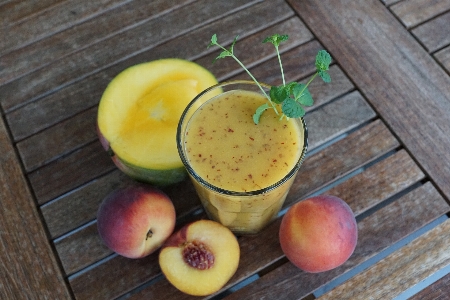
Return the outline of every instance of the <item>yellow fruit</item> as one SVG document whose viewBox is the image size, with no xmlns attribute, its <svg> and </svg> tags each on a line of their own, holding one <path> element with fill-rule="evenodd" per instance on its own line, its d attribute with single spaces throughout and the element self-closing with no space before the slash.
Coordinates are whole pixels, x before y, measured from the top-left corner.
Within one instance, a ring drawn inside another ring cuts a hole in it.
<svg viewBox="0 0 450 300">
<path fill-rule="evenodd" d="M 118 74 L 110 83 L 104 92 L 99 104 L 97 121 L 99 137 L 104 148 L 111 153 L 114 163 L 124 172 L 135 179 L 162 186 L 168 185 L 183 180 L 185 176 L 185 170 L 179 157 L 176 145 L 176 132 L 179 119 L 186 106 L 196 95 L 205 89 L 217 83 L 215 77 L 207 70 L 195 63 L 180 59 L 162 59 L 133 66 Z"/>
</svg>

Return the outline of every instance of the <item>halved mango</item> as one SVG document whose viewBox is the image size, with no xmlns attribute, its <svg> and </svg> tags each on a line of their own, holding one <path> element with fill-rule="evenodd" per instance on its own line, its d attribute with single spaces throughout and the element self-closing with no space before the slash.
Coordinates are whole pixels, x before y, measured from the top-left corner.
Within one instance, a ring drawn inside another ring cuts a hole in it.
<svg viewBox="0 0 450 300">
<path fill-rule="evenodd" d="M 183 180 L 186 173 L 178 153 L 176 143 L 176 133 L 178 122 L 184 109 L 195 96 L 205 89 L 217 83 L 216 78 L 206 69 L 195 63 L 180 59 L 163 59 L 133 66 L 118 74 L 110 83 L 104 92 L 99 104 L 97 124 L 100 139 L 105 149 L 110 152 L 117 167 L 133 178 L 160 186 L 168 185 Z"/>
</svg>

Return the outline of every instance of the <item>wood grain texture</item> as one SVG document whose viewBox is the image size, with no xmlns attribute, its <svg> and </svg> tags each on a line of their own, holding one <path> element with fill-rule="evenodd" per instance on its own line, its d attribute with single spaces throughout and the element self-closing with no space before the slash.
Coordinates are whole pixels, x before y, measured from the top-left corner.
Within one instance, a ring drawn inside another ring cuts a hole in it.
<svg viewBox="0 0 450 300">
<path fill-rule="evenodd" d="M 447 220 L 387 257 L 328 293 L 319 298 L 320 300 L 331 299 L 380 299 L 393 298 L 401 294 L 401 293 L 442 268 L 450 264 L 450 229 L 450 220 Z"/>
<path fill-rule="evenodd" d="M 318 110 L 313 111 L 305 116 L 305 121 L 308 127 L 308 149 L 312 150 L 320 145 L 329 141 L 348 131 L 361 125 L 373 118 L 375 118 L 376 114 L 359 93 L 355 91 L 342 97 L 336 101 L 334 101 Z"/>
<path fill-rule="evenodd" d="M 244 236 L 239 239 L 242 260 L 236 273 L 229 283 L 228 287 L 254 274 L 254 272 L 259 272 L 282 259 L 284 256 L 279 245 L 278 233 L 281 217 L 262 231 L 258 236 Z M 289 285 L 305 288 L 303 297 L 318 287 L 312 276 L 301 278 L 293 278 L 293 273 L 280 267 L 282 277 L 278 283 L 271 282 L 266 284 L 265 288 L 258 286 L 243 294 L 233 293 L 230 297 L 236 299 L 277 299 L 281 297 L 285 299 L 299 299 L 300 297 L 293 298 L 289 292 L 296 289 Z M 335 187 L 341 191 L 339 195 L 348 203 L 357 214 L 372 207 L 374 202 L 379 203 L 387 199 L 388 194 L 381 191 L 384 187 L 373 181 L 373 176 L 365 176 L 365 181 L 359 180 L 359 187 L 362 193 L 356 194 L 351 191 L 355 188 L 348 180 Z M 193 298 L 180 293 L 165 280 L 161 280 L 136 295 L 135 299 L 149 298 L 154 299 L 191 299 Z M 421 198 L 422 201 L 428 199 L 439 199 L 420 217 L 411 211 L 417 223 L 422 224 L 428 219 L 424 216 L 429 213 L 435 219 L 437 214 L 442 215 L 442 211 L 448 210 L 448 205 L 440 199 L 438 194 L 434 192 L 434 197 L 428 194 Z M 397 177 L 397 172 L 383 174 L 391 167 L 393 162 L 401 169 L 401 162 L 393 160 L 380 163 L 377 169 L 378 177 L 384 176 L 382 180 L 393 182 L 397 189 L 394 194 L 399 192 L 403 189 L 402 179 Z M 405 234 L 402 230 L 391 230 L 399 225 L 383 220 L 378 222 L 369 222 L 379 235 L 386 235 L 386 226 L 394 226 L 389 228 L 390 234 L 396 238 Z M 392 244 L 392 239 L 386 239 L 382 242 L 375 245 L 371 239 L 369 247 L 376 247 L 374 253 Z M 337 275 L 330 272 L 326 272 L 319 275 L 326 278 L 320 283 L 323 284 Z M 414 222 L 407 222 L 401 227 L 408 232 L 415 227 Z M 372 254 L 366 248 L 362 252 L 365 259 Z M 405 208 L 399 208 L 387 216 L 392 216 Z M 339 269 L 338 274 L 349 268 L 348 264 L 344 269 Z M 279 288 L 276 285 L 281 285 L 285 282 L 290 284 Z M 294 267 L 296 274 L 302 273 Z M 299 194 L 297 201 L 303 198 Z M 412 203 L 412 207 L 418 203 Z M 401 222 L 401 218 L 396 219 Z M 349 265 L 353 267 L 354 263 Z M 411 159 L 408 160 L 413 163 Z"/>
<path fill-rule="evenodd" d="M 305 161 L 307 171 L 300 174 L 293 185 L 292 191 L 286 201 L 285 207 L 297 201 L 301 197 L 347 173 L 369 162 L 391 150 L 398 145 L 396 141 L 380 123 L 376 122 L 374 126 L 370 126 L 351 135 L 327 150 L 328 155 L 317 156 L 313 161 L 312 166 L 308 167 L 309 159 Z M 51 225 L 51 230 L 66 229 L 75 229 L 74 225 L 81 225 L 81 221 L 87 222 L 94 219 L 96 207 L 107 192 L 120 185 L 118 175 L 109 175 L 104 178 L 100 178 L 78 190 L 50 203 L 42 208 L 48 221 Z M 73 273 L 108 256 L 112 252 L 104 248 L 95 230 L 96 224 L 91 224 L 73 234 L 69 234 L 56 243 L 57 250 L 65 270 L 69 273 Z M 191 212 L 201 208 L 200 203 L 191 183 L 187 180 L 165 191 L 172 199 L 176 209 L 178 218 L 182 218 Z M 357 116 L 346 122 L 336 122 L 338 130 L 345 132 L 356 126 L 361 120 Z M 350 115 L 365 117 L 358 109 L 358 105 L 342 105 Z M 362 149 L 357 155 L 344 152 L 344 146 L 355 146 Z M 323 129 L 320 137 L 315 140 L 327 141 L 326 133 L 330 134 L 334 133 Z M 331 160 L 327 157 L 331 153 L 342 155 L 338 158 Z M 385 139 L 384 143 L 378 143 L 377 137 Z M 310 177 L 318 181 L 305 180 L 305 177 Z M 322 106 L 317 111 L 325 110 L 327 106 Z M 78 172 L 72 169 L 71 173 Z M 85 243 L 79 243 L 82 239 Z M 327 122 L 321 124 L 326 126 Z M 331 115 L 330 120 L 334 120 Z M 83 204 L 78 203 L 83 200 Z M 342 98 L 339 102 L 346 99 Z"/>
<path fill-rule="evenodd" d="M 73 226 L 87 220 L 95 220 L 98 206 L 105 196 L 115 188 L 126 185 L 132 181 L 115 171 L 113 175 L 116 181 L 112 181 L 110 176 L 102 178 L 83 189 L 73 197 L 70 196 L 56 202 L 58 205 L 51 205 L 53 211 L 62 205 L 68 205 L 56 214 L 47 216 L 52 219 L 50 224 L 58 226 L 56 229 L 74 229 Z M 82 228 L 55 242 L 55 246 L 65 271 L 69 275 L 79 271 L 84 268 L 99 261 L 112 253 L 110 249 L 106 248 L 100 238 L 97 231 L 97 224 L 93 222 Z M 186 215 L 192 214 L 192 212 L 201 208 L 200 201 L 191 183 L 187 180 L 163 191 L 172 199 L 177 215 L 179 224 L 181 219 L 185 222 L 198 218 L 197 216 L 191 217 L 190 215 L 186 220 Z M 71 200 L 78 200 L 89 192 L 93 193 L 92 198 L 83 198 L 84 204 L 79 204 L 79 202 L 68 202 Z M 61 214 L 66 212 L 69 214 L 66 218 Z"/>
<path fill-rule="evenodd" d="M 298 17 L 292 17 L 292 18 L 263 30 L 249 36 L 245 36 L 239 35 L 239 38 L 234 48 L 234 52 L 239 59 L 245 66 L 253 71 L 255 66 L 262 63 L 271 58 L 273 59 L 276 55 L 272 45 L 263 44 L 262 42 L 266 37 L 271 35 L 275 32 L 282 32 L 289 35 L 289 39 L 284 43 L 280 44 L 279 50 L 284 59 L 289 55 L 288 51 L 313 40 L 315 38 Z M 209 53 L 195 60 L 199 64 L 205 67 L 213 73 L 219 81 L 229 80 L 235 75 L 245 71 L 232 59 L 222 59 L 212 63 L 220 52 L 219 48 L 213 47 Z M 233 42 L 235 36 L 232 36 L 229 32 L 224 32 L 217 36 L 220 43 L 227 47 Z M 252 47 L 255 51 L 246 51 Z M 306 50 L 298 50 L 304 54 Z M 265 80 L 257 78 L 260 82 Z M 295 65 L 299 66 L 299 62 Z"/>
<path fill-rule="evenodd" d="M 66 196 L 40 207 L 41 211 L 46 223 L 48 229 L 52 238 L 56 238 L 89 222 L 95 220 L 98 208 L 102 200 L 110 193 L 114 190 L 124 185 L 130 184 L 133 181 L 121 171 L 116 170 L 108 174 L 85 185 Z"/>
<path fill-rule="evenodd" d="M 199 0 L 175 10 L 170 14 L 162 15 L 136 25 L 89 46 L 22 77 L 10 83 L 0 86 L 0 92 L 6 96 L 1 103 L 6 112 L 33 100 L 32 98 L 42 97 L 47 93 L 81 80 L 88 76 L 112 66 L 132 57 L 147 51 L 172 39 L 199 28 L 203 25 L 227 16 L 232 16 L 233 21 L 237 21 L 239 16 L 233 16 L 240 12 L 240 17 L 244 14 L 252 13 L 256 23 L 248 23 L 247 26 L 253 28 L 258 25 L 256 18 L 260 18 L 260 25 L 264 19 L 267 27 L 267 21 L 271 19 L 267 8 L 268 4 L 263 2 L 247 8 L 248 4 L 261 1 L 255 0 L 249 0 L 245 2 L 234 0 L 218 2 L 213 5 L 206 5 L 207 0 Z M 292 11 L 284 1 L 278 0 L 275 18 L 286 18 L 286 14 L 293 15 Z M 210 37 L 204 41 L 203 48 L 208 44 Z M 127 62 L 126 67 L 134 65 Z"/>
<path fill-rule="evenodd" d="M 432 53 L 450 44 L 450 11 L 417 27 L 410 31 L 420 40 L 420 42 L 427 48 L 428 52 Z"/>
<path fill-rule="evenodd" d="M 384 125 L 378 120 L 352 133 L 346 137 L 338 141 L 326 148 L 306 158 L 297 175 L 285 202 L 285 206 L 297 202 L 299 197 L 303 198 L 333 182 L 337 181 L 369 163 L 377 159 L 398 147 L 399 143 Z M 359 149 L 356 151 L 350 151 L 347 149 Z"/>
<path fill-rule="evenodd" d="M 8 1 L 2 1 L 2 5 L 0 7 L 0 21 L 3 27 L 6 28 L 21 20 L 23 20 L 38 12 L 49 9 L 53 6 L 66 0 L 30 0 L 25 2 L 17 0 L 12 0 Z"/>
<path fill-rule="evenodd" d="M 34 201 L 21 170 L 20 163 L 13 147 L 2 119 L 0 119 L 0 166 L 0 272 L 0 299 L 30 299 L 39 297 L 41 299 L 70 299 L 71 295 L 59 266 L 56 261 Z"/>
<path fill-rule="evenodd" d="M 289 1 L 314 34 L 321 37 L 321 41 L 373 106 L 419 163 L 446 196 L 450 196 L 450 158 L 448 154 L 450 147 L 450 121 L 450 78 L 443 70 L 398 22 L 382 3 L 376 0 L 362 1 L 337 0 L 339 1 Z M 358 62 L 353 58 L 358 57 Z"/>
<path fill-rule="evenodd" d="M 0 84 L 3 84 L 38 69 L 74 52 L 87 47 L 102 40 L 147 20 L 154 18 L 193 1 L 191 0 L 175 1 L 177 2 L 160 0 L 150 2 L 141 0 L 135 1 L 125 1 L 123 0 L 116 3 L 110 3 L 106 6 L 101 3 L 96 2 L 104 11 L 80 23 L 74 24 L 72 19 L 66 29 L 35 42 L 0 56 L 0 64 L 4 67 L 0 71 Z M 79 18 L 80 14 L 76 11 L 81 9 L 74 6 L 75 0 L 74 3 L 67 3 L 70 7 L 70 12 L 62 12 L 58 10 L 59 14 L 72 14 L 72 18 Z M 36 21 L 30 20 L 26 22 L 26 26 L 32 26 Z M 93 8 L 80 3 L 83 10 Z M 140 10 L 135 8 L 140 6 Z"/>
<path fill-rule="evenodd" d="M 381 0 L 385 5 L 389 6 L 398 2 L 402 1 L 404 0 Z"/>
<path fill-rule="evenodd" d="M 98 138 L 96 127 L 97 113 L 97 107 L 94 107 L 73 117 L 34 135 L 27 139 L 21 141 L 16 144 L 26 171 L 30 172 L 51 162 L 52 161 L 70 153 L 71 152 L 89 144 Z"/>
<path fill-rule="evenodd" d="M 96 106 L 85 111 L 17 143 L 18 149 L 25 167 L 28 172 L 53 160 L 61 156 L 79 148 L 97 139 L 95 128 L 96 115 L 97 111 Z M 309 40 L 311 36 L 310 32 L 300 28 L 305 28 L 298 18 L 291 18 L 286 21 L 266 29 L 251 36 L 251 39 L 244 38 L 240 40 L 239 47 L 243 49 L 251 43 L 255 43 L 257 38 L 258 43 L 272 32 L 292 32 L 293 41 L 302 41 Z M 311 86 L 311 93 L 320 101 L 325 101 L 331 97 L 335 97 L 351 89 L 352 85 L 348 79 L 340 70 L 333 68 L 330 73 L 333 78 L 333 82 L 327 85 L 323 84 L 316 84 L 320 81 L 315 81 Z M 224 60 L 212 65 L 213 58 L 218 54 L 215 50 L 211 55 L 207 55 L 207 60 L 203 57 L 195 62 L 208 68 L 216 77 L 223 76 L 229 76 L 236 69 L 241 67 L 236 63 L 229 65 L 227 64 L 228 60 Z M 259 60 L 263 61 L 269 57 L 273 56 L 273 50 L 271 47 L 269 51 L 261 51 L 260 56 L 253 55 L 245 61 L 254 64 Z M 49 119 L 41 118 L 45 122 L 42 126 L 47 126 L 53 122 Z M 298 42 L 293 42 L 280 50 L 296 46 Z M 196 54 L 189 51 L 187 59 L 193 59 Z M 171 50 L 171 45 L 165 44 L 166 54 Z M 97 95 L 101 87 L 92 87 L 96 89 L 92 94 Z M 23 126 L 24 130 L 29 131 L 29 126 Z M 39 126 L 33 126 L 33 130 L 37 130 Z M 270 47 L 261 47 L 261 49 L 267 49 Z M 204 46 L 202 51 L 207 50 Z M 62 116 L 54 116 L 58 118 Z"/>
<path fill-rule="evenodd" d="M 415 26 L 428 20 L 436 16 L 441 13 L 446 11 L 450 9 L 450 0 L 410 0 L 408 1 L 401 1 L 394 5 L 390 7 L 394 13 L 398 16 L 405 26 L 409 28 Z"/>
<path fill-rule="evenodd" d="M 67 0 L 58 3 L 48 8 L 27 16 L 26 21 L 17 22 L 8 27 L 5 31 L 5 35 L 0 44 L 0 55 L 8 52 L 46 37 L 70 27 L 78 23 L 82 22 L 108 10 L 131 0 L 102 0 L 86 2 L 85 3 L 75 0 Z"/>
<path fill-rule="evenodd" d="M 450 73 L 450 46 L 438 52 L 434 55 L 435 57 L 442 65 L 449 75 Z"/>
<path fill-rule="evenodd" d="M 443 277 L 434 283 L 430 285 L 415 295 L 409 298 L 409 300 L 446 300 L 450 294 L 450 274 L 447 274 L 447 275 Z"/>
<path fill-rule="evenodd" d="M 54 130 L 50 129 L 30 139 L 42 139 L 44 147 L 42 151 L 61 157 L 36 170 L 30 173 L 30 180 L 35 191 L 40 205 L 54 198 L 111 170 L 112 163 L 108 163 L 109 159 L 104 151 L 95 152 L 99 147 L 97 140 L 85 146 L 79 141 L 77 132 L 81 132 L 81 140 L 86 136 L 93 137 L 95 131 L 93 124 L 94 119 L 90 120 L 75 118 L 76 124 L 70 122 L 61 124 Z M 311 149 L 335 137 L 366 122 L 376 116 L 373 111 L 359 94 L 351 93 L 332 103 L 328 106 L 322 106 L 306 118 L 306 122 L 317 129 L 309 133 Z M 326 90 L 320 95 L 327 96 L 317 101 L 322 104 L 351 89 L 352 85 L 342 73 L 331 87 L 337 87 L 335 91 Z M 26 143 L 25 147 L 19 142 L 20 153 L 27 157 L 27 153 L 35 153 L 28 139 L 22 143 Z M 62 153 L 57 154 L 54 153 L 64 149 L 65 145 L 81 147 L 63 157 Z M 47 151 L 45 150 L 55 138 L 62 138 L 61 145 Z M 271 67 L 260 75 L 270 74 Z M 87 116 L 93 117 L 93 112 L 87 112 Z M 261 66 L 270 65 L 268 60 Z M 313 94 L 319 86 L 314 86 Z M 70 133 L 75 134 L 71 141 Z M 338 75 L 338 69 L 333 73 Z M 41 158 L 47 154 L 40 154 Z M 72 127 L 81 125 L 80 128 Z M 52 179 L 49 184 L 49 177 Z"/>
<path fill-rule="evenodd" d="M 449 210 L 449 207 L 432 185 L 428 183 L 405 195 L 401 198 L 377 211 L 358 223 L 358 241 L 356 249 L 348 261 L 336 269 L 326 272 L 314 274 L 304 272 L 299 269 L 289 262 L 263 276 L 258 280 L 230 295 L 226 299 L 301 299 L 336 277 L 359 265 L 396 242 L 428 223 L 436 219 Z M 375 299 L 368 297 L 354 297 L 353 299 Z M 424 210 L 416 210 L 420 205 Z M 391 295 L 383 299 L 392 299 Z M 344 299 L 339 296 L 332 299 Z M 363 283 L 361 287 L 368 287 Z"/>
<path fill-rule="evenodd" d="M 143 42 L 138 39 L 139 33 L 134 29 L 128 34 L 131 41 L 124 47 L 133 52 L 125 54 L 125 58 L 119 56 L 121 60 L 112 65 L 108 62 L 102 61 L 107 65 L 101 65 L 102 59 L 111 60 L 113 55 L 105 54 L 104 48 L 115 47 L 124 43 L 116 40 L 113 46 L 104 45 L 105 42 L 95 45 L 97 50 L 89 48 L 68 57 L 65 62 L 59 61 L 54 65 L 48 67 L 0 87 L 0 93 L 5 96 L 0 100 L 6 111 L 17 105 L 29 104 L 8 113 L 6 117 L 15 141 L 20 140 L 57 123 L 78 113 L 97 105 L 106 86 L 118 73 L 135 64 L 162 58 L 173 57 L 192 59 L 213 50 L 206 47 L 211 37 L 211 31 L 216 32 L 219 36 L 226 31 L 234 36 L 244 31 L 251 33 L 268 27 L 293 16 L 292 10 L 284 3 L 278 7 L 277 14 L 269 14 L 270 6 L 268 2 L 259 3 L 218 20 L 207 27 L 192 27 L 190 23 L 201 22 L 210 22 L 220 17 L 219 13 L 226 14 L 238 9 L 245 5 L 240 1 L 233 1 L 211 14 L 204 13 L 195 20 L 195 13 L 188 19 L 189 23 L 182 23 L 172 20 L 178 25 L 173 28 L 167 25 L 171 32 L 159 32 L 146 28 L 156 36 L 149 34 L 149 49 L 142 50 Z M 92 56 L 93 52 L 106 57 L 91 61 L 89 63 L 73 64 L 73 60 L 85 60 Z M 190 5 L 172 17 L 177 20 L 182 18 L 192 10 L 200 10 Z M 186 31 L 179 28 L 190 27 L 191 31 L 181 38 L 175 39 L 176 43 L 162 43 Z M 151 21 L 155 29 L 162 25 L 159 17 Z M 253 22 L 243 22 L 251 17 Z M 28 126 L 29 121 L 33 123 L 33 127 Z M 210 62 L 204 67 L 210 67 Z M 54 91 L 58 86 L 60 90 Z M 122 48 L 120 45 L 116 51 Z"/>
<path fill-rule="evenodd" d="M 32 172 L 28 175 L 31 185 L 34 191 L 39 204 L 43 204 L 88 182 L 102 175 L 107 173 L 116 167 L 109 156 L 104 150 L 99 141 L 95 141 L 87 146 L 76 151 L 67 156 L 62 157 L 54 162 Z"/>
</svg>

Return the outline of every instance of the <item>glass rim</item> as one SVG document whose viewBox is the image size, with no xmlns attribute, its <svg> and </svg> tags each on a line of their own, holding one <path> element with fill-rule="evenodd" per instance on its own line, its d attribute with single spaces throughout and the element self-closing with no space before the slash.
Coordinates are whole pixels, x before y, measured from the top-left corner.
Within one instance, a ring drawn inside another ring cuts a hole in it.
<svg viewBox="0 0 450 300">
<path fill-rule="evenodd" d="M 303 145 L 299 159 L 287 174 L 282 178 L 273 184 L 261 189 L 249 191 L 233 191 L 222 188 L 210 183 L 197 174 L 190 164 L 186 156 L 182 141 L 182 126 L 185 122 L 189 122 L 189 120 L 185 120 L 188 112 L 197 100 L 202 97 L 207 93 L 214 89 L 234 84 L 245 84 L 252 85 L 257 87 L 257 85 L 254 81 L 246 80 L 234 80 L 232 81 L 227 81 L 216 84 L 204 90 L 197 95 L 195 97 L 187 106 L 181 116 L 177 128 L 176 140 L 179 156 L 189 175 L 193 177 L 198 183 L 212 191 L 222 194 L 234 196 L 251 196 L 263 194 L 272 191 L 289 180 L 293 176 L 294 176 L 300 167 L 306 155 L 308 144 L 308 130 L 305 121 L 303 117 L 297 118 L 300 119 L 304 132 Z M 258 82 L 262 87 L 270 90 L 271 86 L 270 85 Z"/>
</svg>

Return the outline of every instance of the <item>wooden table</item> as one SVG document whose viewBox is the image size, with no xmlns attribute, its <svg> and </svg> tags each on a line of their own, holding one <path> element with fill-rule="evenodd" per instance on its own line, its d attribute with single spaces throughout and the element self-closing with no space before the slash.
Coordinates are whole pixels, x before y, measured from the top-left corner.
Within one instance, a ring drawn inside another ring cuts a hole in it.
<svg viewBox="0 0 450 300">
<path fill-rule="evenodd" d="M 311 195 L 329 193 L 345 199 L 355 212 L 359 228 L 358 245 L 352 257 L 341 267 L 325 273 L 307 274 L 294 267 L 283 255 L 278 240 L 279 218 L 258 235 L 240 237 L 241 261 L 236 274 L 214 299 L 314 299 L 391 299 L 396 297 L 418 299 L 449 299 L 450 289 L 450 201 L 450 0 L 277 0 L 269 1 L 247 0 L 181 0 L 177 1 L 115 0 L 90 1 L 70 0 L 2 0 L 0 4 L 0 100 L 2 116 L 0 126 L 0 299 L 192 299 L 171 286 L 161 274 L 157 261 L 157 253 L 140 260 L 127 259 L 114 254 L 102 244 L 96 230 L 96 211 L 103 197 L 118 186 L 129 184 L 130 180 L 117 170 L 97 139 L 95 125 L 98 101 L 108 82 L 122 70 L 134 64 L 166 57 L 178 57 L 194 61 L 211 70 L 220 81 L 247 77 L 233 60 L 211 62 L 219 50 L 206 47 L 212 34 L 217 33 L 221 42 L 229 45 L 236 34 L 241 35 L 235 51 L 260 81 L 279 85 L 280 77 L 273 47 L 260 44 L 263 38 L 274 33 L 289 34 L 291 38 L 281 48 L 287 79 L 305 81 L 314 72 L 313 58 L 319 49 L 326 49 L 332 54 L 331 85 L 315 81 L 310 89 L 317 102 L 306 116 L 310 137 L 310 150 L 285 204 L 285 208 Z M 174 200 L 180 225 L 204 216 L 190 182 L 186 181 L 165 190 Z"/>
</svg>

